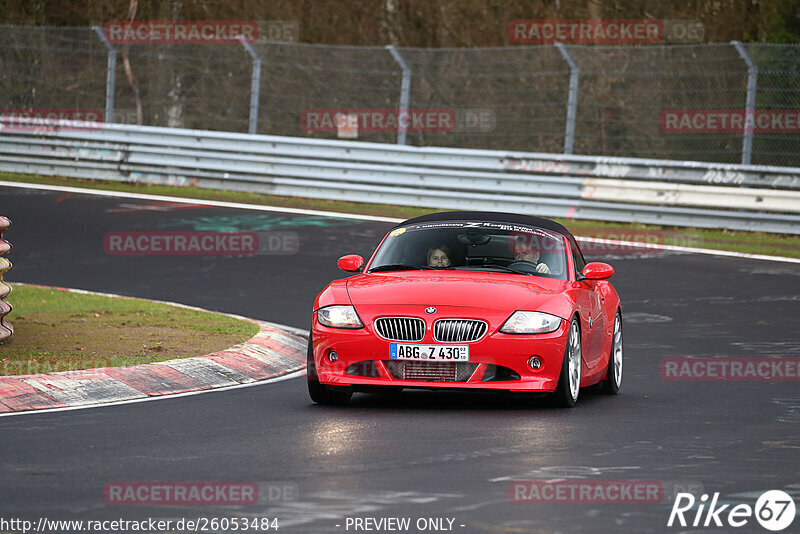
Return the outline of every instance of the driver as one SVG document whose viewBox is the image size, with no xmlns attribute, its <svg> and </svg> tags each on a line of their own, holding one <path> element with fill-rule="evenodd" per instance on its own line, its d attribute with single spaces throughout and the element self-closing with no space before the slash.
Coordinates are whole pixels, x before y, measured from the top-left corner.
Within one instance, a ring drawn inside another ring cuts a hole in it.
<svg viewBox="0 0 800 534">
<path fill-rule="evenodd" d="M 526 243 L 519 243 L 518 241 L 515 251 L 515 261 L 525 261 L 534 264 L 538 273 L 545 274 L 550 274 L 551 271 L 547 264 L 539 261 L 542 252 L 536 247 Z"/>
</svg>

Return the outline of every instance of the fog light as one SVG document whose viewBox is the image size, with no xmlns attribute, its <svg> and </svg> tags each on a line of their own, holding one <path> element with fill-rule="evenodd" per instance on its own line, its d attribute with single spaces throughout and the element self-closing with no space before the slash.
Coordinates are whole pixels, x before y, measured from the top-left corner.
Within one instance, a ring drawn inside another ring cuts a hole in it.
<svg viewBox="0 0 800 534">
<path fill-rule="evenodd" d="M 332 350 L 328 353 L 328 360 L 333 363 L 334 361 L 335 363 L 338 359 L 338 354 L 336 351 Z"/>
<path fill-rule="evenodd" d="M 541 367 L 541 361 L 539 357 L 535 356 L 529 359 L 528 364 L 531 369 L 536 370 L 540 369 Z"/>
</svg>

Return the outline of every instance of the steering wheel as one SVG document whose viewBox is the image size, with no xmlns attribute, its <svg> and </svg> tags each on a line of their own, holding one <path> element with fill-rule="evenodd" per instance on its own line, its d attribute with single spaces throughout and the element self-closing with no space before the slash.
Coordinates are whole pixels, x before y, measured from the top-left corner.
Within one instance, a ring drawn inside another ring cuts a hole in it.
<svg viewBox="0 0 800 534">
<path fill-rule="evenodd" d="M 515 261 L 509 264 L 508 268 L 531 274 L 540 274 L 536 269 L 536 264 L 528 261 L 521 260 L 519 261 Z"/>
</svg>

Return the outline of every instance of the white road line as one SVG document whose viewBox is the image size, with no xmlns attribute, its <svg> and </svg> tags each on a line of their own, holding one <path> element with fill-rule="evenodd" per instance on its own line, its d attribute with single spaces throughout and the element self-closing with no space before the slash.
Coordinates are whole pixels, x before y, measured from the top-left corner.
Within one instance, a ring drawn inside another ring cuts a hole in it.
<svg viewBox="0 0 800 534">
<path fill-rule="evenodd" d="M 66 407 L 35 410 L 30 410 L 18 412 L 2 413 L 0 417 L 6 417 L 68 411 L 96 408 L 129 404 L 161 400 L 165 400 L 202 394 L 206 393 L 221 392 L 230 390 L 264 385 L 300 377 L 305 375 L 304 369 L 281 376 L 254 382 L 213 389 L 186 392 L 167 395 L 154 396 L 145 398 L 88 405 Z"/>
<path fill-rule="evenodd" d="M 575 236 L 576 241 L 606 244 L 617 246 L 628 246 L 651 249 L 655 252 L 664 250 L 691 253 L 740 258 L 791 263 L 796 263 L 800 264 L 800 258 L 792 258 L 728 251 L 707 249 L 694 247 L 687 247 L 670 245 L 652 244 L 623 241 L 611 240 L 600 238 Z"/>
<path fill-rule="evenodd" d="M 127 198 L 193 204 L 260 211 L 279 212 L 308 215 L 313 215 L 393 223 L 402 222 L 402 219 L 373 216 L 294 208 L 288 208 L 273 206 L 266 206 L 232 202 L 195 199 L 158 195 L 110 191 L 85 188 L 39 184 L 32 184 L 17 182 L 0 181 L 0 187 L 12 187 L 42 190 L 48 190 L 109 197 L 114 198 Z"/>
<path fill-rule="evenodd" d="M 365 215 L 272 206 L 267 206 L 230 202 L 182 198 L 178 197 L 88 189 L 84 188 L 15 182 L 0 181 L 0 187 L 10 187 L 67 192 L 117 198 L 125 198 L 193 204 L 259 211 L 278 212 L 329 217 L 334 217 L 377 222 L 400 223 L 403 219 Z M 788 263 L 800 264 L 800 259 L 729 251 L 667 245 L 656 245 L 644 243 L 575 236 L 578 241 L 605 243 L 613 245 L 674 251 L 696 254 Z"/>
</svg>

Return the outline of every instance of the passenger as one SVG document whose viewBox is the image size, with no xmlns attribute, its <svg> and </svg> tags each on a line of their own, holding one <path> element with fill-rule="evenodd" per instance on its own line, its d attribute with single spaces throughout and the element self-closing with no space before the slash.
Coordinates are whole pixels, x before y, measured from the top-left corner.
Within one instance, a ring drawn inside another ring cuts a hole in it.
<svg viewBox="0 0 800 534">
<path fill-rule="evenodd" d="M 429 249 L 427 255 L 427 260 L 428 266 L 442 268 L 451 266 L 451 252 L 448 246 L 441 245 L 440 246 L 436 246 Z"/>
</svg>

